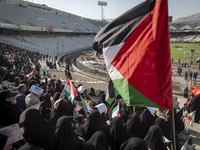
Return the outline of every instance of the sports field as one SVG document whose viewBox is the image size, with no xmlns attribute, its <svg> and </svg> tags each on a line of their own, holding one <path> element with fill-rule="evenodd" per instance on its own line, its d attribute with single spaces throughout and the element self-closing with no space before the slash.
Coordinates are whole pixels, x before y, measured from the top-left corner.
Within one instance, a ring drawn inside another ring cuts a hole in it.
<svg viewBox="0 0 200 150">
<path fill-rule="evenodd" d="M 173 60 L 179 60 L 177 59 L 184 60 L 190 60 L 190 54 L 189 56 L 191 49 L 194 49 L 195 51 L 194 59 L 193 60 L 199 57 L 200 57 L 200 47 L 200 43 L 172 43 L 170 44 L 171 50 L 171 58 L 175 59 Z M 199 54 L 195 54 L 197 53 L 199 53 Z"/>
</svg>

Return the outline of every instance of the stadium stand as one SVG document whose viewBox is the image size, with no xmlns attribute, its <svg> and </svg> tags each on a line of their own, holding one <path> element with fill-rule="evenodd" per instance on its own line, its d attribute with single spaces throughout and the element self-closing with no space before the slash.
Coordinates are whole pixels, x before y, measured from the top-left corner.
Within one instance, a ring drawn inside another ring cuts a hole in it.
<svg viewBox="0 0 200 150">
<path fill-rule="evenodd" d="M 45 12 L 31 9 L 22 7 L 18 5 L 13 5 L 2 2 L 0 2 L 0 15 L 1 13 L 0 23 L 3 23 L 17 25 L 22 25 L 36 27 L 45 27 L 61 29 L 65 29 L 70 30 L 83 32 L 86 31 L 98 31 L 107 23 L 103 22 L 101 23 L 98 21 L 94 21 L 80 17 L 76 17 L 68 15 L 69 16 L 64 16 L 62 15 Z M 20 15 L 20 20 L 19 18 Z"/>
<path fill-rule="evenodd" d="M 6 43 L 11 45 L 16 46 L 32 51 L 38 51 L 42 53 L 42 54 L 46 54 L 50 53 L 53 55 L 57 54 L 56 53 L 60 54 L 64 52 L 70 51 L 86 47 L 92 47 L 92 43 L 94 36 L 69 36 L 71 37 L 64 36 L 60 36 L 54 37 L 56 36 L 51 36 L 45 37 L 44 35 L 32 36 L 23 36 L 23 37 L 19 35 L 0 35 L 0 40 L 2 43 Z M 58 52 L 57 50 L 58 48 Z"/>
</svg>

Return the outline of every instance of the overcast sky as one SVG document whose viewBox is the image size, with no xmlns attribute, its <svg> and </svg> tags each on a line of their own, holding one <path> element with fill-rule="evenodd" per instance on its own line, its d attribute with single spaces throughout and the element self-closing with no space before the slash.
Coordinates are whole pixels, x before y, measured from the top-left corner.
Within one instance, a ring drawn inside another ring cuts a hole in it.
<svg viewBox="0 0 200 150">
<path fill-rule="evenodd" d="M 28 0 L 28 1 L 41 4 L 45 4 L 48 6 L 63 10 L 77 15 L 89 18 L 96 19 L 100 19 L 101 17 L 101 10 L 100 6 L 97 5 L 98 0 Z M 185 17 L 196 13 L 200 13 L 200 0 L 168 0 L 169 6 L 169 15 L 173 16 L 173 20 L 174 20 L 181 17 Z M 104 8 L 105 18 L 108 19 L 113 19 L 117 17 L 131 8 L 144 1 L 145 0 L 104 0 L 109 4 Z"/>
</svg>

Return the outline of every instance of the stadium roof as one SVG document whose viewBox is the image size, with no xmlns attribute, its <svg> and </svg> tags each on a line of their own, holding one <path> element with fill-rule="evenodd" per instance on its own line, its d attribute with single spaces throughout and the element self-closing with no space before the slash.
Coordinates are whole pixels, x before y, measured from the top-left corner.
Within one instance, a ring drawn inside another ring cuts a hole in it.
<svg viewBox="0 0 200 150">
<path fill-rule="evenodd" d="M 169 27 L 170 31 L 175 30 L 176 30 L 178 29 L 173 26 L 171 26 Z"/>
<path fill-rule="evenodd" d="M 182 30 L 192 30 L 192 28 L 188 25 L 186 25 L 181 28 L 179 29 Z"/>
</svg>

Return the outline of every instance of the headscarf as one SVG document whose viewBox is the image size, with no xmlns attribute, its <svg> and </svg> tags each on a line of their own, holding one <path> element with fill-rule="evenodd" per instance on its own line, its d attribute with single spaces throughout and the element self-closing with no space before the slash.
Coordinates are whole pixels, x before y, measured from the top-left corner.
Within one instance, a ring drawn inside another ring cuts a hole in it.
<svg viewBox="0 0 200 150">
<path fill-rule="evenodd" d="M 86 142 L 87 141 L 88 141 L 92 136 L 95 132 L 100 130 L 104 132 L 108 138 L 109 132 L 109 128 L 103 124 L 102 120 L 101 120 L 99 111 L 97 110 L 93 110 L 95 111 L 91 111 L 93 112 L 89 115 L 88 120 L 83 126 L 83 136 Z"/>
<path fill-rule="evenodd" d="M 146 134 L 146 130 L 142 123 L 141 122 L 138 115 L 136 114 L 132 114 L 131 118 L 129 118 L 126 124 L 127 125 L 127 129 L 131 134 L 132 136 L 142 138 L 142 139 L 144 138 Z"/>
<path fill-rule="evenodd" d="M 200 95 L 193 97 L 191 101 L 191 104 L 189 106 L 189 113 L 194 112 L 192 111 L 196 111 L 195 118 L 195 122 L 198 123 L 199 123 L 200 119 Z"/>
<path fill-rule="evenodd" d="M 141 122 L 145 128 L 147 133 L 148 129 L 149 131 L 150 125 L 151 127 L 154 123 L 156 119 L 156 118 L 153 117 L 153 116 L 148 109 L 144 109 L 140 115 L 139 116 Z"/>
<path fill-rule="evenodd" d="M 88 140 L 86 144 L 88 145 L 92 145 L 92 148 L 93 146 L 95 150 L 108 150 L 108 140 L 105 134 L 103 133 L 105 132 L 99 131 L 98 131 L 94 133 L 92 137 L 91 137 L 89 141 Z"/>
<path fill-rule="evenodd" d="M 68 116 L 73 116 L 74 107 L 71 102 L 65 99 L 62 99 L 60 102 L 59 107 L 58 105 L 58 109 L 54 109 L 54 112 L 53 110 L 52 115 L 50 121 L 51 127 L 54 128 L 58 119 L 61 117 L 65 115 Z"/>
<path fill-rule="evenodd" d="M 62 92 L 61 88 L 61 84 L 58 82 L 56 82 L 55 89 L 54 91 L 56 92 L 60 92 L 61 93 Z"/>
<path fill-rule="evenodd" d="M 147 133 L 147 134 L 144 139 L 144 140 L 150 149 L 151 147 L 151 150 L 167 150 L 167 148 L 163 141 L 162 135 L 162 131 L 160 127 L 158 125 L 154 125 L 150 127 L 148 132 Z"/>
<path fill-rule="evenodd" d="M 28 89 L 27 87 L 28 91 L 32 85 L 36 85 L 36 82 L 33 80 L 31 80 L 28 85 Z"/>
<path fill-rule="evenodd" d="M 141 139 L 136 137 L 133 137 L 131 138 L 125 142 L 121 145 L 120 150 L 148 150 L 147 144 Z"/>
<path fill-rule="evenodd" d="M 119 117 L 115 117 L 112 121 L 110 133 L 111 137 L 111 146 L 112 150 L 119 150 L 122 143 L 123 143 L 130 138 L 131 138 L 131 136 L 129 132 L 127 131 L 126 126 L 123 120 Z"/>
<path fill-rule="evenodd" d="M 49 120 L 51 111 L 51 103 L 50 99 L 51 95 L 49 93 L 45 93 L 42 98 L 43 100 L 43 101 L 40 106 L 39 110 L 42 117 L 45 119 Z"/>
<path fill-rule="evenodd" d="M 27 111 L 25 119 L 24 130 L 24 136 L 26 139 L 28 143 L 41 147 L 45 149 L 48 149 L 49 144 L 51 139 L 52 131 L 50 127 L 47 122 L 43 119 L 39 113 L 39 111 L 35 109 L 31 109 Z"/>
<path fill-rule="evenodd" d="M 154 125 L 158 125 L 161 129 L 163 134 L 167 139 L 171 139 L 170 136 L 170 127 L 168 123 L 168 121 L 167 123 L 164 119 L 160 118 L 157 118 L 154 124 Z"/>
<path fill-rule="evenodd" d="M 54 134 L 51 141 L 50 148 L 52 150 L 82 150 L 83 144 L 78 138 L 74 131 L 73 126 L 72 128 L 72 123 L 70 118 L 66 116 L 61 116 L 63 117 L 59 118 L 56 124 L 56 126 Z"/>
</svg>

